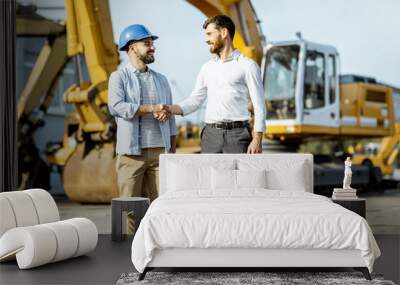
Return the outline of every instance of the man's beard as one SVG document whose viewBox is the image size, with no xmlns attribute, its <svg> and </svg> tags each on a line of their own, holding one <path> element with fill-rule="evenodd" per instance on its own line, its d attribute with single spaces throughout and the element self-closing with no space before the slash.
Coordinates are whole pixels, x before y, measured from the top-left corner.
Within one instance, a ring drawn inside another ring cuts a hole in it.
<svg viewBox="0 0 400 285">
<path fill-rule="evenodd" d="M 155 59 L 153 54 L 145 54 L 147 55 L 142 55 L 138 58 L 144 62 L 142 63 L 148 64 L 152 63 L 156 60 Z"/>
<path fill-rule="evenodd" d="M 218 39 L 210 46 L 209 51 L 214 54 L 219 54 L 222 50 L 224 46 L 222 40 Z"/>
</svg>

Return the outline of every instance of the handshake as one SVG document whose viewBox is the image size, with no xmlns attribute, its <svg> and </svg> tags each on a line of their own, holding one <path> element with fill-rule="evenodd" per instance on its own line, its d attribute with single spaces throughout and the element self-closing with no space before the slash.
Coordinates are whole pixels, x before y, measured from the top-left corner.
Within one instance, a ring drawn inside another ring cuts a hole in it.
<svg viewBox="0 0 400 285">
<path fill-rule="evenodd" d="M 173 109 L 171 105 L 159 104 L 153 105 L 152 110 L 152 111 L 154 118 L 161 122 L 164 122 L 168 120 L 173 113 Z"/>
</svg>

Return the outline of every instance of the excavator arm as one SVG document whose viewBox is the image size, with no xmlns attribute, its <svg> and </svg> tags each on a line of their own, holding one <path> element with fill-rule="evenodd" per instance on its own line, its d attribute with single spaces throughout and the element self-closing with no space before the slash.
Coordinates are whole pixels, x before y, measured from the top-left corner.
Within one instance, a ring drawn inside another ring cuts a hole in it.
<svg viewBox="0 0 400 285">
<path fill-rule="evenodd" d="M 107 114 L 107 84 L 109 76 L 117 67 L 119 62 L 117 49 L 114 42 L 108 1 L 94 0 L 65 0 L 67 16 L 67 44 L 68 56 L 74 58 L 77 67 L 79 82 L 68 89 L 64 94 L 64 102 L 74 104 L 80 119 L 80 124 L 81 134 L 91 134 L 91 140 L 98 141 L 109 141 L 113 137 L 110 118 Z M 82 68 L 81 55 L 84 56 L 88 73 L 90 80 L 84 81 Z"/>
<path fill-rule="evenodd" d="M 16 30 L 17 37 L 44 37 L 46 40 L 39 54 L 18 101 L 17 108 L 17 118 L 19 122 L 22 117 L 27 117 L 36 109 L 46 111 L 54 94 L 52 90 L 65 65 L 68 61 L 66 45 L 66 30 L 65 25 L 44 18 L 35 13 L 35 6 L 27 6 L 17 5 Z"/>
<path fill-rule="evenodd" d="M 17 108 L 18 134 L 18 181 L 19 189 L 23 189 L 35 187 L 49 188 L 49 168 L 46 162 L 42 158 L 39 151 L 34 142 L 34 134 L 37 129 L 44 125 L 43 117 L 47 110 L 55 93 L 54 89 L 61 73 L 68 60 L 66 48 L 66 32 L 65 25 L 44 18 L 36 13 L 36 7 L 32 5 L 22 5 L 18 4 L 16 16 L 16 33 L 18 37 L 23 37 L 27 38 L 38 37 L 45 38 L 45 41 L 24 87 L 18 99 Z"/>
</svg>

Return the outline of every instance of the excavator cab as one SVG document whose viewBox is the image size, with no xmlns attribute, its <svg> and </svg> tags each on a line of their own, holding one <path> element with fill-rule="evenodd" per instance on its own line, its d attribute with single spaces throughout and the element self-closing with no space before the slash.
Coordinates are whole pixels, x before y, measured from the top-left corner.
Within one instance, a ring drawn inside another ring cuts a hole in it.
<svg viewBox="0 0 400 285">
<path fill-rule="evenodd" d="M 262 65 L 267 112 L 267 137 L 272 139 L 277 138 L 283 140 L 287 138 L 300 138 L 306 134 L 327 133 L 339 133 L 339 103 L 338 56 L 336 49 L 331 46 L 318 44 L 301 40 L 272 43 L 266 46 L 264 53 L 264 60 Z"/>
</svg>

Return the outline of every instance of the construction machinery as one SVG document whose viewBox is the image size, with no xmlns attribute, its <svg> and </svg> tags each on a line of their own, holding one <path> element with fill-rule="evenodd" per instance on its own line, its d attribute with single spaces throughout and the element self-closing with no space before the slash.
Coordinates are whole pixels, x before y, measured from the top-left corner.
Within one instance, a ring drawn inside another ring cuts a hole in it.
<svg viewBox="0 0 400 285">
<path fill-rule="evenodd" d="M 34 9 L 32 5 L 30 13 L 23 13 L 27 8 L 22 6 L 18 6 L 17 26 L 17 36 L 40 36 L 48 38 L 40 53 L 18 102 L 18 119 L 20 134 L 20 144 L 19 149 L 21 165 L 30 165 L 35 167 L 20 168 L 20 189 L 35 186 L 41 186 L 48 189 L 44 183 L 40 184 L 31 181 L 45 181 L 46 174 L 49 170 L 42 163 L 39 155 L 32 155 L 33 141 L 33 132 L 43 124 L 42 118 L 47 109 L 54 94 L 54 88 L 64 66 L 71 60 L 75 61 L 77 79 L 75 84 L 69 87 L 64 94 L 64 101 L 73 104 L 76 112 L 69 113 L 65 118 L 63 143 L 50 146 L 47 156 L 49 163 L 58 166 L 63 176 L 64 191 L 72 200 L 94 202 L 105 202 L 117 195 L 115 174 L 113 170 L 114 148 L 113 138 L 115 126 L 113 118 L 107 112 L 107 84 L 110 73 L 116 69 L 119 62 L 117 50 L 114 43 L 108 1 L 80 1 L 66 0 L 65 4 L 67 11 L 67 24 L 46 20 L 34 13 Z M 38 179 L 37 172 L 42 173 Z M 84 79 L 89 76 L 89 80 Z"/>
<path fill-rule="evenodd" d="M 381 177 L 387 181 L 394 181 L 396 184 L 400 179 L 399 173 L 400 165 L 400 158 L 399 154 L 400 150 L 400 89 L 389 86 L 392 90 L 393 97 L 394 117 L 395 122 L 393 135 L 384 137 L 380 142 L 366 142 L 360 145 L 361 149 L 353 154 L 353 163 L 358 164 L 372 166 L 376 168 L 375 172 L 378 180 Z"/>
<path fill-rule="evenodd" d="M 36 9 L 34 6 L 27 6 L 17 5 L 16 30 L 17 37 L 42 37 L 46 39 L 40 51 L 36 61 L 25 85 L 19 97 L 17 108 L 18 130 L 18 174 L 19 188 L 24 189 L 36 187 L 40 187 L 46 189 L 50 188 L 49 182 L 50 170 L 48 165 L 41 155 L 34 141 L 33 137 L 36 130 L 44 125 L 43 117 L 51 102 L 54 94 L 54 89 L 63 69 L 68 61 L 66 45 L 67 45 L 66 32 L 65 24 L 55 22 L 42 17 L 35 13 Z"/>
<path fill-rule="evenodd" d="M 365 137 L 381 137 L 393 135 L 394 131 L 394 112 L 392 94 L 392 89 L 384 85 L 373 82 L 365 82 L 357 80 L 357 76 L 339 76 L 339 55 L 335 48 L 331 46 L 318 44 L 303 40 L 270 44 L 266 48 L 263 65 L 265 92 L 267 111 L 268 138 L 284 141 L 288 139 L 303 138 L 311 135 Z"/>
<path fill-rule="evenodd" d="M 395 111 L 400 105 L 398 100 L 399 94 L 398 89 L 378 82 L 374 79 L 355 75 L 339 75 L 340 63 L 338 51 L 332 46 L 319 44 L 303 40 L 300 36 L 299 40 L 273 43 L 268 44 L 265 48 L 262 67 L 264 80 L 267 115 L 266 123 L 267 127 L 266 138 L 273 141 L 278 141 L 280 150 L 285 147 L 290 150 L 296 150 L 300 145 L 316 139 L 325 142 L 329 140 L 335 140 L 338 145 L 342 145 L 346 139 L 378 138 L 383 139 L 379 152 L 371 156 L 355 155 L 353 163 L 355 168 L 353 180 L 354 184 L 375 184 L 381 181 L 383 174 L 388 175 L 393 172 L 393 163 L 398 155 L 399 147 L 399 129 L 400 119 L 396 116 Z M 335 162 L 333 153 L 323 156 L 316 155 L 315 186 L 331 186 L 341 181 L 343 166 L 337 161 L 342 162 L 345 154 L 342 149 L 342 154 Z"/>
<path fill-rule="evenodd" d="M 43 27 L 43 33 L 48 39 L 41 52 L 19 100 L 18 111 L 20 130 L 21 151 L 22 165 L 32 165 L 22 169 L 20 183 L 25 186 L 38 186 L 36 177 L 39 164 L 24 164 L 24 161 L 40 161 L 39 154 L 34 157 L 25 154 L 34 146 L 32 134 L 41 124 L 40 117 L 46 112 L 54 92 L 54 86 L 61 71 L 67 62 L 74 60 L 77 79 L 64 93 L 64 101 L 74 106 L 75 111 L 67 114 L 65 118 L 63 142 L 49 146 L 47 154 L 48 162 L 60 170 L 65 193 L 73 201 L 98 203 L 107 202 L 117 195 L 115 164 L 115 124 L 107 109 L 107 83 L 110 73 L 116 69 L 119 62 L 117 50 L 114 42 L 108 1 L 90 0 L 65 0 L 66 25 L 33 17 L 29 25 Z M 259 21 L 249 0 L 187 0 L 206 15 L 225 14 L 232 18 L 237 28 L 234 44 L 240 51 L 262 65 L 268 114 L 266 139 L 279 141 L 279 145 L 296 145 L 309 138 L 374 137 L 393 137 L 395 128 L 391 89 L 381 84 L 362 82 L 339 83 L 339 58 L 336 48 L 300 40 L 289 42 L 270 44 L 264 49 L 265 39 L 259 26 Z M 30 36 L 34 32 L 21 22 L 20 35 Z M 182 146 L 188 138 L 192 147 L 198 137 L 184 137 Z M 43 172 L 46 173 L 46 164 L 41 163 Z M 42 115 L 37 116 L 37 109 Z M 181 136 L 186 136 L 183 129 Z M 375 161 L 370 159 L 374 166 Z"/>
</svg>

